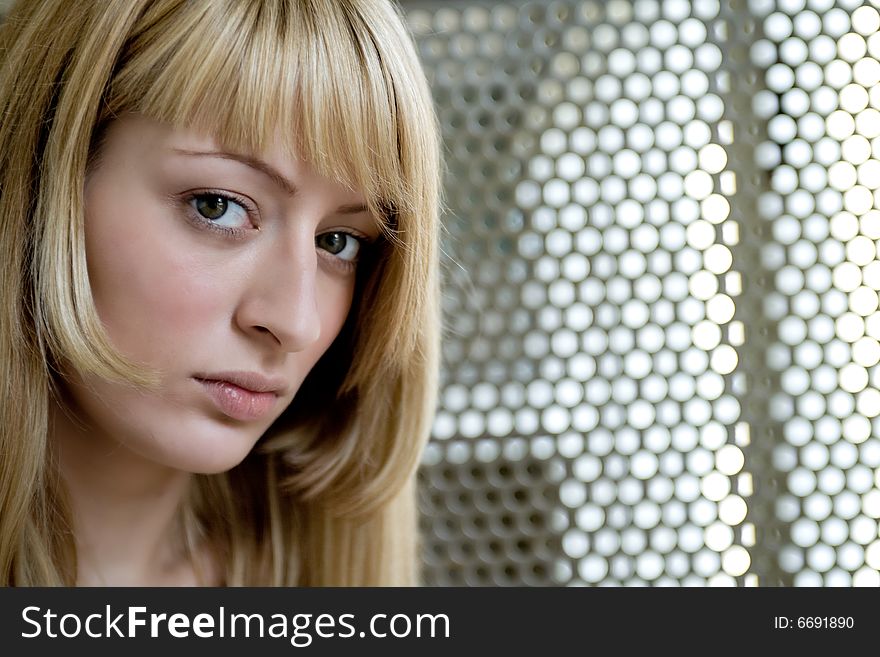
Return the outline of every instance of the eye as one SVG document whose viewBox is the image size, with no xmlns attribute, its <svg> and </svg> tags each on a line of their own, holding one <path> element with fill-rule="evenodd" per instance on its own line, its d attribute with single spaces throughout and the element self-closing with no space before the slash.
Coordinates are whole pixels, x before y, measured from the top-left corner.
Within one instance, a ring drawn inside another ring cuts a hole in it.
<svg viewBox="0 0 880 657">
<path fill-rule="evenodd" d="M 339 258 L 346 261 L 356 261 L 361 245 L 361 240 L 352 234 L 340 231 L 336 231 L 321 234 L 316 237 L 316 246 Z"/>
<path fill-rule="evenodd" d="M 227 196 L 215 193 L 201 193 L 193 196 L 190 202 L 191 205 L 201 217 L 210 223 L 219 226 L 229 228 L 243 228 L 250 224 L 248 212 L 243 206 Z"/>
</svg>

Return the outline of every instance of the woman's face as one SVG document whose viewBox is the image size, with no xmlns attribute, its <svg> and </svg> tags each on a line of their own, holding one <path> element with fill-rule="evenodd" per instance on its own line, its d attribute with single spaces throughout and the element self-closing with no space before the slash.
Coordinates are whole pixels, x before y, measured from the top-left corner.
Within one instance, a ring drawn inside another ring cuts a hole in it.
<svg viewBox="0 0 880 657">
<path fill-rule="evenodd" d="M 85 230 L 89 278 L 98 313 L 114 345 L 127 357 L 160 373 L 161 385 L 151 393 L 88 375 L 73 375 L 67 388 L 75 416 L 85 424 L 87 435 L 166 466 L 192 472 L 220 472 L 237 465 L 291 401 L 308 373 L 340 332 L 352 302 L 358 250 L 378 236 L 378 225 L 364 207 L 364 198 L 343 185 L 317 175 L 309 165 L 275 149 L 255 155 L 226 152 L 210 137 L 173 128 L 142 117 L 128 116 L 110 125 L 99 161 L 87 178 L 85 193 Z"/>
</svg>

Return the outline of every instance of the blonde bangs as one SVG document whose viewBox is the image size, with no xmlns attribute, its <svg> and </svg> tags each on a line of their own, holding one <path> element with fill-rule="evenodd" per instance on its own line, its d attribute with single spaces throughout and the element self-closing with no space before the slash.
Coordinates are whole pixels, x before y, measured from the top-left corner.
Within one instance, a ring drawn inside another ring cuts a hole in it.
<svg viewBox="0 0 880 657">
<path fill-rule="evenodd" d="M 396 58 L 378 48 L 391 34 L 376 35 L 361 13 L 366 10 L 389 11 L 371 3 L 344 3 L 323 1 L 270 3 L 242 0 L 224 3 L 176 3 L 172 10 L 160 2 L 145 13 L 124 54 L 107 103 L 112 116 L 132 110 L 170 124 L 184 126 L 212 135 L 233 151 L 254 154 L 279 145 L 311 164 L 320 173 L 364 194 L 373 213 L 381 221 L 388 220 L 389 209 L 410 214 L 419 205 L 411 178 L 401 165 L 401 120 L 417 121 L 418 117 L 398 111 L 401 77 L 388 69 Z M 394 22 L 387 20 L 387 30 L 395 30 Z"/>
</svg>

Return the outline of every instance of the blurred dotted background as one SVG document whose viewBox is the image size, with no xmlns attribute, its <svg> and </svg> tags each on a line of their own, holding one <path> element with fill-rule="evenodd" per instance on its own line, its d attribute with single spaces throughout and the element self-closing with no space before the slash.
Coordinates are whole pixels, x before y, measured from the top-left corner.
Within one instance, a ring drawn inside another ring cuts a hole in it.
<svg viewBox="0 0 880 657">
<path fill-rule="evenodd" d="M 880 586 L 880 420 L 880 317 L 878 313 L 880 209 L 880 3 L 857 0 L 643 0 L 504 2 L 402 1 L 432 83 L 445 140 L 448 167 L 444 366 L 440 407 L 420 474 L 426 585 Z"/>
</svg>

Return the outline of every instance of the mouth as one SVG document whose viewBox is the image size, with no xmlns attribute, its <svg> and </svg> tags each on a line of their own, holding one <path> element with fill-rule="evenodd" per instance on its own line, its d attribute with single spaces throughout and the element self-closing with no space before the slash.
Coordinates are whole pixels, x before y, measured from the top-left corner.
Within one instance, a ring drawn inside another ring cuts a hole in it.
<svg viewBox="0 0 880 657">
<path fill-rule="evenodd" d="M 253 375 L 249 378 L 241 375 L 213 375 L 209 377 L 197 376 L 193 377 L 203 388 L 218 410 L 228 417 L 241 421 L 252 421 L 263 417 L 274 407 L 279 395 L 280 388 L 272 381 L 258 375 Z"/>
</svg>

